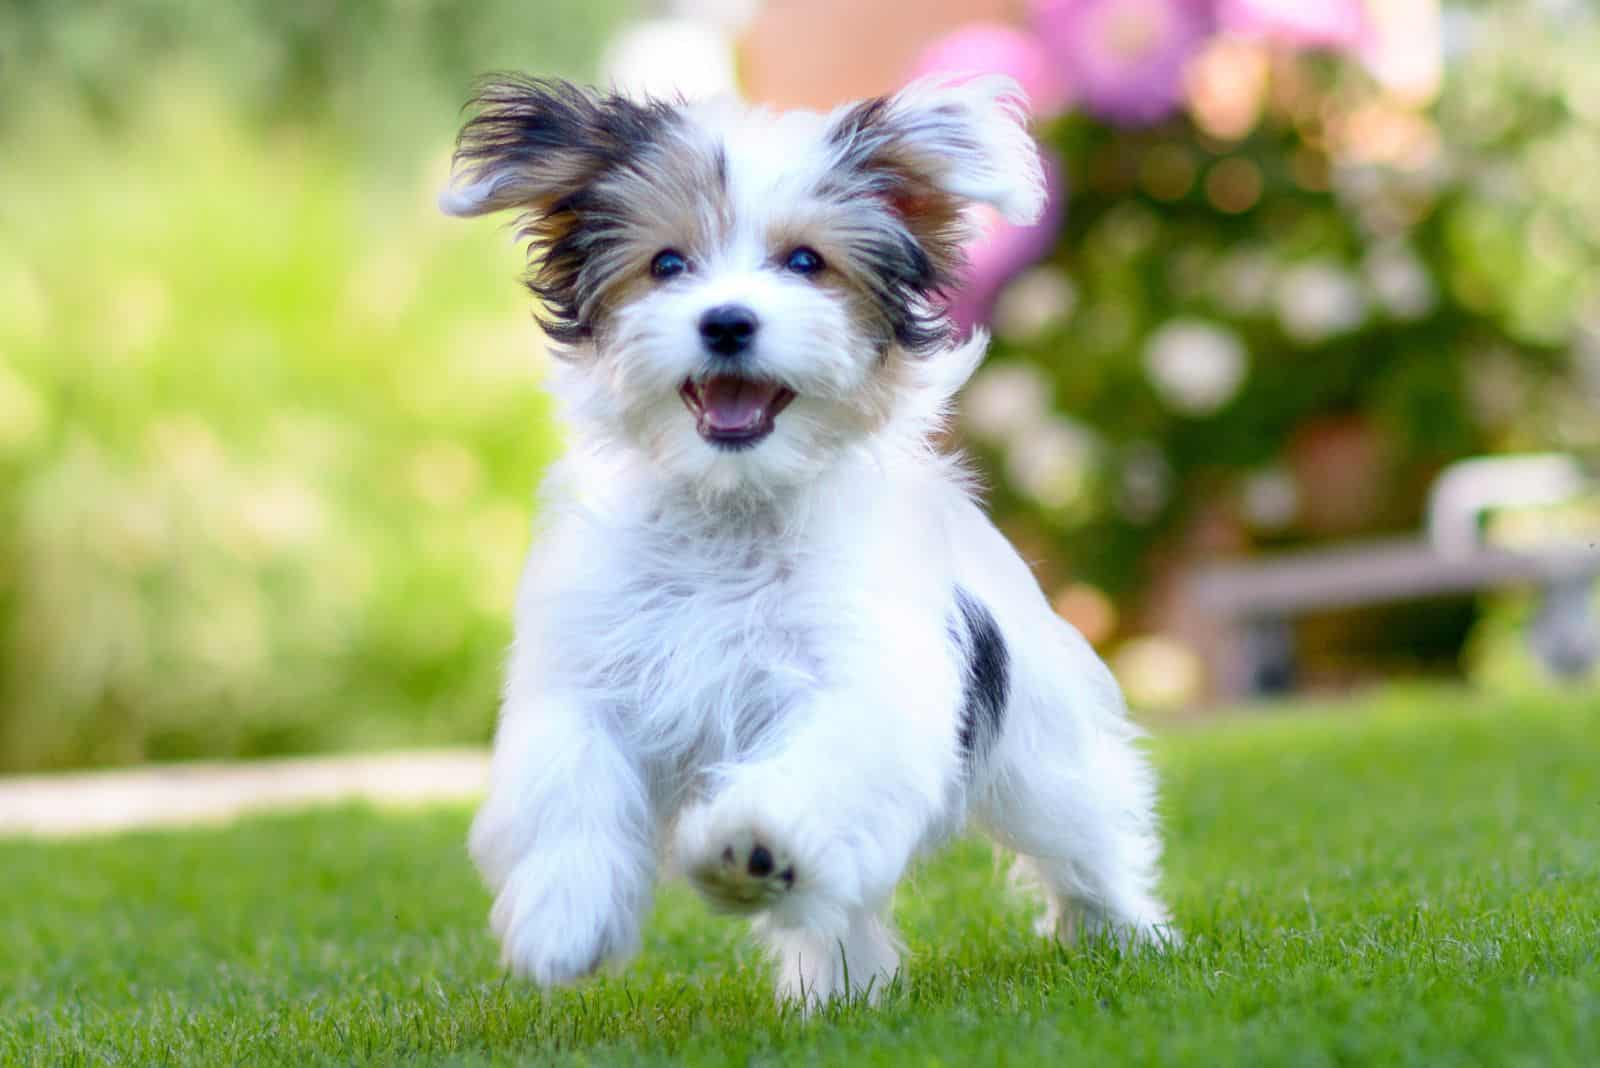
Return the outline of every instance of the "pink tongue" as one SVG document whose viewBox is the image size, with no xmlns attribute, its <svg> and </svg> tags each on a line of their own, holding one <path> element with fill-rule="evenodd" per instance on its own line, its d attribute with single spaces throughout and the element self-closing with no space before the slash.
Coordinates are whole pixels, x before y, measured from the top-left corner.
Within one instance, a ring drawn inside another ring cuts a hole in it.
<svg viewBox="0 0 1600 1068">
<path fill-rule="evenodd" d="M 777 393 L 777 385 L 757 383 L 730 376 L 714 376 L 704 381 L 698 390 L 704 422 L 711 429 L 721 431 L 734 431 L 749 428 L 759 423 Z"/>
</svg>

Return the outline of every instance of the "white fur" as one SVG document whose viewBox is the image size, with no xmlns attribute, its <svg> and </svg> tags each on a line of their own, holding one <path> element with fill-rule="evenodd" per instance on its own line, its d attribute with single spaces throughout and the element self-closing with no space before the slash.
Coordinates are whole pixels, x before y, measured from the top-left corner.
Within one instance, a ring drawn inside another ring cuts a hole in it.
<svg viewBox="0 0 1600 1068">
<path fill-rule="evenodd" d="M 696 107 L 697 129 L 727 145 L 731 229 L 689 284 L 658 287 L 618 311 L 605 345 L 562 364 L 552 380 L 574 432 L 573 450 L 547 476 L 538 535 L 518 597 L 515 637 L 488 798 L 472 827 L 470 851 L 496 896 L 491 919 L 509 967 L 545 985 L 573 981 L 634 951 L 656 873 L 669 855 L 717 905 L 759 914 L 758 928 L 779 961 L 778 993 L 815 1003 L 840 994 L 880 993 L 900 969 L 896 941 L 885 919 L 893 890 L 912 858 L 974 819 L 1024 858 L 1045 889 L 1057 934 L 1071 915 L 1122 935 L 1159 937 L 1168 917 L 1154 893 L 1158 852 L 1151 778 L 1113 680 L 1081 636 L 1052 612 L 1029 570 L 974 503 L 960 467 L 928 444 L 946 405 L 982 355 L 985 338 L 920 359 L 865 347 L 836 296 L 774 269 L 762 235 L 786 213 L 805 210 L 806 188 L 831 164 L 821 139 L 830 117 L 755 113 L 725 103 Z M 799 394 L 770 437 L 744 452 L 719 451 L 700 439 L 676 389 L 706 366 L 693 326 L 702 310 L 732 300 L 751 305 L 763 322 L 749 365 Z M 949 186 L 1020 217 L 1037 213 L 1038 164 L 1005 88 L 987 83 L 955 91 L 919 87 L 895 106 L 903 112 L 950 103 L 981 118 L 978 155 L 948 162 Z M 950 627 L 958 585 L 992 613 L 1010 653 L 1010 684 L 1000 736 L 969 766 L 958 744 L 967 660 Z M 769 873 L 749 871 L 757 847 L 773 859 Z"/>
</svg>

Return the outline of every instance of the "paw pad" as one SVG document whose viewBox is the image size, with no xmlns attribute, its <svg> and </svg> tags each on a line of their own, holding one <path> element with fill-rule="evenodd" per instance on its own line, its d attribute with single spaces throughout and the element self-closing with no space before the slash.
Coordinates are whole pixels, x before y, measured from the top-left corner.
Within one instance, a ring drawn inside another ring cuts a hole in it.
<svg viewBox="0 0 1600 1068">
<path fill-rule="evenodd" d="M 754 910 L 768 906 L 795 886 L 796 870 L 785 851 L 757 838 L 751 831 L 736 832 L 725 839 L 714 860 L 693 865 L 688 872 L 698 888 L 717 904 L 736 910 Z"/>
</svg>

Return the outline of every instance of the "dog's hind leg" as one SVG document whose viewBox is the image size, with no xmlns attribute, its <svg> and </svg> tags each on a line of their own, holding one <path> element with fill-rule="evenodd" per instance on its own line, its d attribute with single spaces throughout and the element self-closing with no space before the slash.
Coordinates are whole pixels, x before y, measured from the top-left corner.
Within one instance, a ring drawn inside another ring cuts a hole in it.
<svg viewBox="0 0 1600 1068">
<path fill-rule="evenodd" d="M 1080 929 L 1089 936 L 1108 935 L 1125 943 L 1138 940 L 1164 945 L 1176 937 L 1156 890 L 1160 844 L 1154 817 L 1154 782 L 1133 730 L 1117 714 L 1077 721 L 1058 708 L 1023 709 L 1013 718 L 974 799 L 974 813 L 1000 843 L 1018 852 L 1023 871 L 1042 885 L 1047 905 L 1040 932 L 1070 942 Z"/>
</svg>

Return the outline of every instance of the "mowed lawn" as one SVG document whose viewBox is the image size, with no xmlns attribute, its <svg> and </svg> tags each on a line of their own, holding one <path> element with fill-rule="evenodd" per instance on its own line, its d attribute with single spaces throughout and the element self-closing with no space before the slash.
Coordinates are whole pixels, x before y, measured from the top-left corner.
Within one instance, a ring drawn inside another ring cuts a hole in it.
<svg viewBox="0 0 1600 1068">
<path fill-rule="evenodd" d="M 502 977 L 485 925 L 486 900 L 462 851 L 467 811 L 382 812 L 348 808 L 263 818 L 224 830 L 140 834 L 93 841 L 0 843 L 0 1063 L 224 1064 L 617 1062 L 927 1064 L 1592 1064 L 1600 1062 L 1600 701 L 1590 697 L 1503 699 L 1396 693 L 1357 705 L 1239 718 L 1161 733 L 1152 744 L 1164 776 L 1169 848 L 1166 888 L 1189 941 L 1173 954 L 1121 954 L 1104 945 L 1061 950 L 1029 935 L 1029 907 L 1012 893 L 988 845 L 969 840 L 920 866 L 896 904 L 910 952 L 910 974 L 877 1009 L 841 1005 L 809 1021 L 773 1007 L 759 956 L 742 941 L 740 923 L 709 916 L 681 886 L 663 893 L 640 959 L 620 975 L 549 996 Z"/>
</svg>

